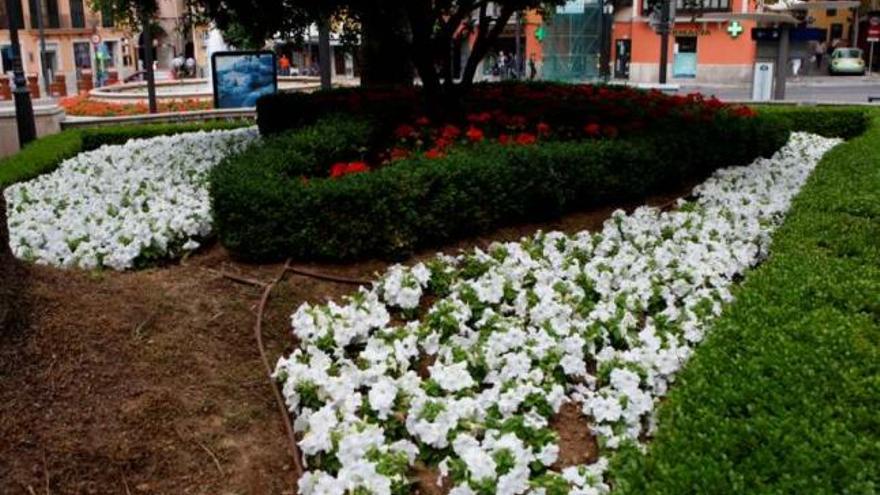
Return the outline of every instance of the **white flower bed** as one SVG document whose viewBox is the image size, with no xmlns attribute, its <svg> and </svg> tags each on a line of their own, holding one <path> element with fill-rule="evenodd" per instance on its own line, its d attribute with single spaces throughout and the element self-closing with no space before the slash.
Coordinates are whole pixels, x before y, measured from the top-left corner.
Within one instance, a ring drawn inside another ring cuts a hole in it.
<svg viewBox="0 0 880 495">
<path fill-rule="evenodd" d="M 28 182 L 9 187 L 6 191 L 11 248 L 17 257 L 38 263 L 64 267 L 129 269 L 137 262 L 167 258 L 198 247 L 197 240 L 211 234 L 212 219 L 206 181 L 207 173 L 228 154 L 240 150 L 257 137 L 256 128 L 229 131 L 199 132 L 128 141 L 125 145 L 105 146 L 64 161 L 57 170 Z"/>
<path fill-rule="evenodd" d="M 667 213 L 645 207 L 630 214 L 615 212 L 600 232 L 572 235 L 549 233 L 455 257 L 443 256 L 410 268 L 393 266 L 371 291 L 364 289 L 339 304 L 300 307 L 291 319 L 301 347 L 276 367 L 310 468 L 300 484 L 301 494 L 407 493 L 413 464 L 433 466 L 454 484 L 453 495 L 480 493 L 554 493 L 601 494 L 610 491 L 603 474 L 610 454 L 623 442 L 638 442 L 652 431 L 654 407 L 730 297 L 733 280 L 766 256 L 772 231 L 779 225 L 790 202 L 822 155 L 838 141 L 797 133 L 773 159 L 760 159 L 750 166 L 723 170 L 695 189 L 696 200 Z M 558 454 L 557 438 L 548 421 L 565 401 L 574 401 L 591 420 L 591 429 L 601 445 L 597 463 L 551 471 Z M 425 315 L 417 316 L 426 294 L 436 297 Z"/>
</svg>

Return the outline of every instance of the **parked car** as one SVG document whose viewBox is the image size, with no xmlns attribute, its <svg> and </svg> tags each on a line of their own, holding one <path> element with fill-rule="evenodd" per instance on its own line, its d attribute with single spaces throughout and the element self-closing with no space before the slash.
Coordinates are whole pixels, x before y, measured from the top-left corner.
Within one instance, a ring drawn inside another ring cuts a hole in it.
<svg viewBox="0 0 880 495">
<path fill-rule="evenodd" d="M 855 74 L 864 75 L 866 70 L 864 61 L 862 57 L 862 50 L 857 48 L 837 48 L 832 52 L 829 67 L 829 72 L 831 75 L 844 74 Z"/>
</svg>

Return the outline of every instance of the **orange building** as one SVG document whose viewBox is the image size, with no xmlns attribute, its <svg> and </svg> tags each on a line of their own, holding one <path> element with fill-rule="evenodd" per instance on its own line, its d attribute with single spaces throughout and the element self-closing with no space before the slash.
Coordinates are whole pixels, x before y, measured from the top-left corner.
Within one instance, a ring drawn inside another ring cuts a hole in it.
<svg viewBox="0 0 880 495">
<path fill-rule="evenodd" d="M 715 82 L 740 82 L 750 80 L 756 56 L 756 46 L 751 37 L 751 30 L 756 23 L 747 21 L 721 22 L 706 22 L 683 9 L 683 0 L 678 0 L 673 31 L 670 36 L 667 73 L 669 82 L 682 81 Z M 646 1 L 634 0 L 633 5 L 616 11 L 612 35 L 612 60 L 614 77 L 640 82 L 657 82 L 659 77 L 660 37 L 651 25 Z M 753 12 L 754 8 L 750 0 L 705 0 L 703 13 Z"/>
</svg>

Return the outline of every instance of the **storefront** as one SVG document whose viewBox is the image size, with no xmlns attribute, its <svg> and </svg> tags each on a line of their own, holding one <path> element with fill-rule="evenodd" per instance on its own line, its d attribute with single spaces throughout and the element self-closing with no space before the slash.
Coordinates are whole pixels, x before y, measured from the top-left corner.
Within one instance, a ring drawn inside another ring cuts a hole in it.
<svg viewBox="0 0 880 495">
<path fill-rule="evenodd" d="M 742 82 L 750 80 L 756 53 L 755 46 L 749 34 L 755 23 L 749 21 L 713 22 L 701 21 L 700 17 L 684 10 L 683 0 L 679 0 L 676 21 L 670 36 L 667 71 L 670 81 L 725 82 Z M 652 25 L 650 16 L 646 15 L 647 3 L 636 0 L 633 6 L 616 13 L 612 37 L 612 60 L 614 77 L 640 82 L 657 82 L 659 77 L 660 49 L 660 37 Z M 752 7 L 749 0 L 705 0 L 703 12 L 707 14 L 723 12 L 749 12 Z"/>
</svg>

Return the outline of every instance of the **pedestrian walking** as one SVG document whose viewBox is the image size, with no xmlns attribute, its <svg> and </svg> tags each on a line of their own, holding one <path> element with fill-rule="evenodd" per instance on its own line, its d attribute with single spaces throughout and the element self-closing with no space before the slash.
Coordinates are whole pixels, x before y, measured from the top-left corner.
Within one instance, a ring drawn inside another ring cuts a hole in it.
<svg viewBox="0 0 880 495">
<path fill-rule="evenodd" d="M 529 80 L 532 81 L 536 79 L 537 73 L 537 68 L 534 54 L 531 54 L 529 58 Z"/>
</svg>

